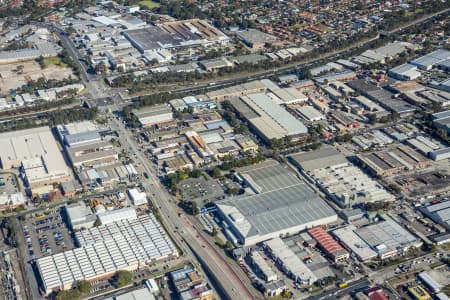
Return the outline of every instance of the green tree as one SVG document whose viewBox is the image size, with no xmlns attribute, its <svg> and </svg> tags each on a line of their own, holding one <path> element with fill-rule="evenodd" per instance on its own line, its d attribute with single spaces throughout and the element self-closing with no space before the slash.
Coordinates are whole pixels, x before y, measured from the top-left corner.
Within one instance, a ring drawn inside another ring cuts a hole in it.
<svg viewBox="0 0 450 300">
<path fill-rule="evenodd" d="M 220 169 L 221 168 L 215 167 L 212 172 L 212 174 L 213 178 L 217 178 L 216 179 L 221 177 L 222 175 Z"/>
<path fill-rule="evenodd" d="M 65 290 L 59 291 L 55 298 L 57 300 L 77 300 L 82 299 L 82 297 L 81 292 L 77 289 L 72 289 L 68 290 Z"/>
<path fill-rule="evenodd" d="M 116 284 L 117 288 L 119 288 L 127 285 L 131 283 L 132 279 L 132 273 L 128 271 L 124 270 L 123 270 L 116 272 Z"/>
<path fill-rule="evenodd" d="M 231 250 L 233 249 L 233 245 L 228 239 L 225 244 L 225 248 L 230 251 Z"/>
<path fill-rule="evenodd" d="M 98 227 L 102 225 L 102 224 L 101 220 L 97 218 L 94 223 L 94 225 L 93 223 L 94 227 Z"/>
<path fill-rule="evenodd" d="M 89 282 L 85 280 L 80 280 L 77 285 L 79 291 L 83 294 L 89 294 L 91 290 L 91 286 L 90 282 Z"/>
</svg>

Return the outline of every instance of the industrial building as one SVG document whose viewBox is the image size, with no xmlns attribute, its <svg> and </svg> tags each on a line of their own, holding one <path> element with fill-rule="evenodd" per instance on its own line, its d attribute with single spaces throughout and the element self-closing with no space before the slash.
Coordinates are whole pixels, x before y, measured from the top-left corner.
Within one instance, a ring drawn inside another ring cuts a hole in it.
<svg viewBox="0 0 450 300">
<path fill-rule="evenodd" d="M 135 206 L 143 205 L 148 203 L 148 200 L 145 192 L 142 191 L 142 192 L 135 188 L 127 190 L 127 192 L 131 200 Z"/>
<path fill-rule="evenodd" d="M 296 108 L 296 112 L 300 115 L 300 117 L 306 121 L 312 122 L 316 122 L 321 120 L 325 120 L 326 118 L 323 114 L 313 107 L 313 106 L 312 106 L 307 105 Z"/>
<path fill-rule="evenodd" d="M 229 42 L 229 38 L 218 29 L 207 23 L 206 21 L 197 19 L 189 19 L 191 20 L 174 21 L 166 22 L 156 26 L 147 26 L 143 28 L 125 31 L 124 35 L 137 50 L 143 54 L 147 52 L 160 52 L 164 50 L 170 51 L 180 49 L 192 48 L 201 46 L 206 47 L 214 45 L 225 45 Z"/>
<path fill-rule="evenodd" d="M 332 236 L 325 231 L 322 227 L 317 227 L 313 228 L 309 228 L 307 232 L 316 240 L 319 247 L 324 250 L 328 257 L 332 259 L 336 263 L 341 263 L 345 261 L 349 258 L 349 253 L 338 243 L 334 240 Z"/>
<path fill-rule="evenodd" d="M 386 216 L 386 220 L 373 224 L 368 225 L 357 229 L 356 234 L 362 239 L 376 252 L 380 259 L 385 259 L 406 253 L 412 247 L 418 248 L 422 246 L 422 241 L 421 241 L 410 233 L 400 225 Z"/>
<path fill-rule="evenodd" d="M 104 225 L 113 223 L 118 222 L 124 220 L 133 220 L 137 218 L 136 210 L 132 207 L 129 207 L 125 208 L 117 209 L 100 213 L 96 214 L 100 222 Z"/>
<path fill-rule="evenodd" d="M 440 63 L 449 59 L 450 59 L 450 51 L 443 49 L 439 49 L 423 56 L 410 62 L 412 64 L 423 70 L 429 70 Z"/>
<path fill-rule="evenodd" d="M 66 147 L 66 152 L 71 163 L 74 169 L 79 170 L 90 168 L 103 167 L 109 165 L 114 164 L 118 162 L 118 154 L 111 143 L 112 142 L 106 141 L 93 141 L 89 143 L 84 143 L 80 145 L 73 145 L 70 147 Z"/>
<path fill-rule="evenodd" d="M 357 155 L 358 160 L 367 167 L 370 172 L 377 176 L 386 176 L 402 172 L 403 171 L 408 171 L 426 168 L 431 165 L 431 161 L 423 155 L 407 146 L 399 145 L 398 146 L 368 154 Z"/>
<path fill-rule="evenodd" d="M 337 220 L 337 215 L 322 199 L 317 196 L 304 184 L 291 173 L 275 161 L 266 161 L 267 162 L 241 170 L 238 175 L 253 195 L 243 195 L 216 202 L 219 214 L 227 228 L 239 243 L 244 246 L 248 246 L 286 234 L 292 234 L 297 233 L 306 228 L 330 223 Z"/>
<path fill-rule="evenodd" d="M 84 202 L 77 202 L 79 203 L 70 204 L 65 207 L 66 214 L 71 230 L 79 230 L 85 228 L 91 228 L 94 224 L 98 217 L 93 213 L 89 207 L 84 204 Z"/>
<path fill-rule="evenodd" d="M 134 110 L 133 113 L 138 119 L 142 127 L 148 127 L 162 123 L 173 121 L 173 115 L 172 111 L 169 106 L 164 104 L 160 104 L 162 105 L 157 105 L 139 109 L 140 110 Z"/>
<path fill-rule="evenodd" d="M 42 282 L 42 289 L 48 296 L 53 290 L 66 289 L 71 289 L 77 281 L 82 280 L 92 281 L 96 279 L 112 277 L 118 270 L 127 270 L 132 271 L 137 269 L 143 264 L 179 255 L 176 248 L 154 216 L 150 214 L 140 216 L 136 219 L 117 222 L 77 232 L 76 237 L 79 248 L 45 257 L 36 260 L 36 268 Z"/>
<path fill-rule="evenodd" d="M 12 194 L 5 193 L 1 193 L 0 196 L 0 212 L 1 212 L 8 209 L 13 209 L 22 205 L 25 205 L 25 198 L 21 192 L 16 192 L 18 193 L 10 193 Z"/>
<path fill-rule="evenodd" d="M 390 194 L 379 184 L 374 180 L 369 177 L 361 170 L 349 162 L 341 153 L 331 146 L 327 146 L 314 151 L 300 153 L 291 155 L 289 159 L 305 176 L 309 180 L 315 183 L 339 205 L 343 207 L 365 202 L 388 201 L 394 201 L 394 196 Z"/>
<path fill-rule="evenodd" d="M 263 32 L 256 29 L 246 29 L 248 30 L 237 32 L 236 34 L 237 38 L 244 42 L 246 45 L 254 50 L 258 50 L 262 49 L 268 44 L 274 43 L 274 42 L 278 41 L 278 38 L 272 35 Z"/>
<path fill-rule="evenodd" d="M 281 104 L 289 105 L 290 104 L 297 104 L 306 102 L 309 98 L 295 88 L 291 87 L 288 88 L 269 88 L 270 92 L 268 96 L 272 98 L 276 103 Z"/>
<path fill-rule="evenodd" d="M 418 274 L 418 279 L 427 287 L 434 293 L 439 293 L 442 289 L 444 286 L 436 281 L 436 280 L 427 273 L 426 272 L 422 272 Z"/>
<path fill-rule="evenodd" d="M 71 177 L 67 166 L 49 127 L 39 127 L 35 128 L 17 131 L 0 134 L 0 158 L 3 169 L 8 169 L 21 167 L 24 177 L 25 183 L 32 194 L 46 195 L 49 191 L 53 189 L 53 183 L 61 183 L 70 181 Z"/>
<path fill-rule="evenodd" d="M 100 126 L 92 121 L 80 121 L 82 122 L 68 123 L 70 124 L 57 125 L 56 128 L 61 142 L 69 147 L 82 145 L 90 143 L 99 142 L 102 140 L 102 136 L 110 131 L 109 129 Z"/>
<path fill-rule="evenodd" d="M 196 270 L 190 266 L 185 266 L 184 268 L 173 271 L 169 274 L 174 287 L 180 299 L 188 299 L 186 300 L 195 299 L 206 300 L 215 298 L 213 290 L 209 287 L 208 283 L 202 280 L 199 276 Z"/>
<path fill-rule="evenodd" d="M 263 257 L 262 257 L 260 253 L 254 250 L 251 254 L 251 260 L 253 265 L 259 272 L 259 273 L 266 282 L 277 281 L 278 277 L 276 273 Z"/>
<path fill-rule="evenodd" d="M 417 70 L 417 66 L 410 64 L 406 63 L 389 70 L 388 74 L 392 77 L 399 80 L 414 80 L 420 77 L 421 73 Z"/>
<path fill-rule="evenodd" d="M 332 235 L 336 237 L 339 241 L 347 250 L 352 252 L 360 261 L 365 262 L 377 257 L 377 253 L 373 250 L 371 248 L 356 232 L 356 227 L 352 225 L 348 225 L 350 226 L 343 227 L 339 229 L 332 231 Z"/>
<path fill-rule="evenodd" d="M 314 274 L 302 260 L 285 244 L 281 238 L 277 237 L 263 243 L 265 249 L 269 252 L 271 256 L 281 268 L 284 273 L 291 278 L 297 283 L 306 285 L 310 285 L 317 281 L 318 279 Z"/>
<path fill-rule="evenodd" d="M 445 201 L 435 204 L 430 204 L 420 208 L 420 211 L 428 217 L 437 223 L 447 228 L 447 230 L 450 230 L 450 200 L 446 201 Z"/>
<path fill-rule="evenodd" d="M 245 119 L 247 119 L 251 126 L 260 136 L 264 140 L 268 142 L 274 139 L 280 139 L 289 136 L 295 139 L 308 133 L 306 126 L 289 113 L 289 112 L 278 104 L 265 93 L 259 93 L 255 94 L 251 94 L 231 99 L 230 101 L 235 109 L 241 113 Z"/>
</svg>

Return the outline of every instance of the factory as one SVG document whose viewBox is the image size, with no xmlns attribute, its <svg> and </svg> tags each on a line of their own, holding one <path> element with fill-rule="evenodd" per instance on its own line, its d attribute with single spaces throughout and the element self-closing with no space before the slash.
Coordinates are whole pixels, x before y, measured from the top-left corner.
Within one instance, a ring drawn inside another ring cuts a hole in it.
<svg viewBox="0 0 450 300">
<path fill-rule="evenodd" d="M 263 49 L 266 45 L 274 43 L 278 41 L 278 39 L 274 36 L 263 32 L 256 29 L 246 29 L 248 30 L 237 32 L 236 34 L 237 38 L 244 42 L 246 45 L 254 50 L 258 50 Z"/>
<path fill-rule="evenodd" d="M 82 280 L 92 281 L 98 279 L 112 277 L 118 270 L 127 270 L 132 271 L 137 269 L 143 264 L 171 257 L 178 256 L 176 248 L 154 216 L 150 214 L 140 216 L 133 220 L 125 220 L 77 232 L 76 239 L 80 247 L 75 249 L 45 257 L 36 260 L 36 268 L 42 282 L 42 289 L 47 295 L 56 290 L 64 290 L 71 289 L 77 281 Z"/>
<path fill-rule="evenodd" d="M 439 283 L 432 277 L 427 273 L 426 272 L 422 272 L 418 274 L 418 279 L 427 287 L 434 293 L 439 293 L 444 287 L 443 285 Z"/>
<path fill-rule="evenodd" d="M 295 139 L 306 135 L 308 131 L 305 125 L 298 120 L 266 94 L 264 93 L 258 93 L 256 94 L 251 94 L 231 99 L 230 101 L 235 109 L 247 119 L 251 126 L 264 141 L 269 142 L 274 139 L 280 139 L 289 136 Z"/>
<path fill-rule="evenodd" d="M 135 206 L 143 205 L 148 203 L 148 200 L 145 192 L 142 192 L 137 189 L 138 188 L 135 188 L 127 190 L 127 192 L 131 200 Z"/>
<path fill-rule="evenodd" d="M 84 228 L 91 228 L 94 224 L 98 217 L 91 211 L 91 209 L 82 202 L 78 202 L 65 206 L 65 210 L 70 227 L 73 230 L 80 230 Z"/>
<path fill-rule="evenodd" d="M 66 152 L 72 165 L 75 170 L 80 170 L 99 167 L 102 166 L 102 167 L 114 164 L 118 162 L 118 155 L 113 146 L 109 141 L 102 141 L 66 148 Z"/>
<path fill-rule="evenodd" d="M 310 228 L 307 232 L 316 240 L 319 247 L 324 250 L 328 257 L 336 263 L 341 263 L 346 261 L 349 257 L 349 253 L 338 243 L 334 240 L 332 236 L 325 231 L 322 227 L 316 227 L 314 228 Z"/>
<path fill-rule="evenodd" d="M 281 104 L 289 105 L 292 104 L 296 104 L 305 103 L 308 99 L 309 98 L 295 88 L 289 87 L 291 88 L 269 88 L 270 92 L 268 94 L 276 103 Z"/>
<path fill-rule="evenodd" d="M 397 256 L 406 253 L 411 247 L 419 248 L 422 246 L 422 242 L 389 217 L 385 217 L 385 220 L 359 228 L 355 232 L 362 239 L 375 251 L 380 259 L 384 259 Z"/>
<path fill-rule="evenodd" d="M 374 180 L 369 177 L 357 167 L 350 163 L 342 154 L 330 146 L 313 151 L 300 153 L 291 155 L 289 159 L 305 176 L 308 180 L 316 184 L 339 205 L 343 207 L 350 206 L 358 203 L 383 201 L 393 201 L 394 197 L 390 194 L 380 185 Z"/>
<path fill-rule="evenodd" d="M 387 176 L 411 170 L 423 169 L 431 165 L 431 161 L 423 155 L 404 145 L 398 145 L 395 147 L 363 155 L 357 155 L 358 160 L 373 174 L 377 176 Z"/>
<path fill-rule="evenodd" d="M 270 254 L 272 258 L 276 261 L 279 266 L 281 266 L 281 270 L 296 282 L 300 284 L 310 285 L 317 281 L 318 279 L 314 274 L 302 260 L 285 244 L 281 238 L 277 237 L 264 243 L 264 247 Z"/>
<path fill-rule="evenodd" d="M 323 114 L 313 107 L 313 106 L 312 106 L 307 105 L 296 108 L 296 111 L 300 116 L 303 120 L 310 122 L 316 122 L 321 120 L 325 120 L 326 118 Z"/>
<path fill-rule="evenodd" d="M 322 199 L 317 196 L 304 184 L 288 171 L 275 161 L 267 161 L 256 166 L 252 166 L 239 171 L 238 176 L 243 180 L 244 185 L 251 195 L 244 195 L 216 202 L 219 216 L 223 220 L 227 230 L 234 236 L 235 241 L 244 246 L 249 246 L 287 234 L 295 234 L 306 228 L 327 224 L 337 221 L 337 215 Z"/>
<path fill-rule="evenodd" d="M 150 127 L 154 125 L 161 126 L 161 123 L 165 123 L 170 122 L 174 120 L 172 111 L 169 106 L 164 104 L 160 104 L 162 105 L 157 105 L 139 109 L 140 110 L 134 110 L 133 113 L 138 119 L 142 127 Z"/>
<path fill-rule="evenodd" d="M 0 158 L 3 169 L 21 168 L 24 177 L 24 181 L 32 194 L 47 195 L 49 191 L 53 189 L 53 183 L 61 183 L 70 181 L 71 177 L 67 166 L 49 127 L 41 127 L 37 128 L 29 129 L 0 134 Z"/>
<path fill-rule="evenodd" d="M 436 66 L 440 63 L 450 59 L 450 51 L 443 49 L 439 49 L 410 62 L 411 64 L 416 66 L 420 69 L 425 70 L 430 70 L 435 66 Z"/>
<path fill-rule="evenodd" d="M 207 47 L 215 45 L 227 45 L 230 39 L 223 33 L 203 20 L 195 19 L 190 20 L 172 21 L 157 25 L 147 26 L 144 28 L 129 30 L 124 32 L 124 35 L 130 42 L 140 53 L 144 54 L 148 52 L 158 52 L 199 47 Z"/>
<path fill-rule="evenodd" d="M 432 115 L 433 119 L 433 126 L 438 129 L 441 129 L 447 132 L 448 133 L 450 133 L 450 110 L 449 110 L 441 112 L 437 113 L 436 113 Z"/>
<path fill-rule="evenodd" d="M 356 232 L 356 227 L 352 225 L 348 225 L 350 226 L 343 227 L 339 229 L 332 231 L 332 235 L 336 237 L 337 239 L 347 250 L 352 252 L 360 261 L 365 262 L 373 259 L 377 257 L 377 253 L 373 250 L 371 248 Z"/>
<path fill-rule="evenodd" d="M 437 223 L 443 226 L 449 230 L 450 230 L 450 201 L 446 201 L 435 204 L 430 204 L 420 208 L 420 211 L 425 215 Z"/>
<path fill-rule="evenodd" d="M 414 80 L 420 77 L 421 73 L 417 70 L 417 66 L 410 64 L 406 63 L 389 70 L 388 74 L 392 77 L 399 80 L 405 80 L 403 81 L 410 80 Z"/>
<path fill-rule="evenodd" d="M 71 123 L 67 124 L 57 125 L 56 128 L 61 143 L 66 145 L 69 147 L 81 145 L 96 142 L 100 142 L 103 136 L 111 131 L 110 130 L 102 127 L 92 121 L 82 121 L 80 122 Z"/>
<path fill-rule="evenodd" d="M 276 273 L 263 257 L 262 257 L 260 253 L 254 250 L 251 254 L 251 260 L 254 267 L 258 269 L 263 279 L 267 282 L 275 281 L 279 278 L 278 277 Z"/>
</svg>

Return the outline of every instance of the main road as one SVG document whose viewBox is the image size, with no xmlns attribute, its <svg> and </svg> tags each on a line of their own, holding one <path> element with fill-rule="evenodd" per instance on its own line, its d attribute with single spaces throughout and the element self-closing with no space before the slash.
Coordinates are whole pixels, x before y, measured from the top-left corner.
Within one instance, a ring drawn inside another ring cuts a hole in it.
<svg viewBox="0 0 450 300">
<path fill-rule="evenodd" d="M 133 154 L 136 161 L 135 165 L 140 169 L 148 174 L 149 178 L 143 181 L 144 188 L 152 195 L 152 199 L 159 211 L 163 224 L 170 235 L 186 253 L 194 252 L 198 257 L 204 268 L 208 269 L 213 280 L 219 286 L 218 290 L 223 298 L 244 300 L 245 299 L 254 299 L 260 297 L 255 290 L 250 291 L 242 284 L 241 280 L 216 251 L 201 235 L 192 225 L 187 219 L 160 182 L 155 169 L 150 163 L 147 157 L 143 154 L 132 135 L 118 119 L 110 118 L 111 129 L 117 130 L 121 143 Z"/>
</svg>

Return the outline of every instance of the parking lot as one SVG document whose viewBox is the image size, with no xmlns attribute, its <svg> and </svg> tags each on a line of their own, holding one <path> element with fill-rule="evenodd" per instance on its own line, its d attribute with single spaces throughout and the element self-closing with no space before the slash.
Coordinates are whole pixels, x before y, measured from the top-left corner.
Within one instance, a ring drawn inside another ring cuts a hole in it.
<svg viewBox="0 0 450 300">
<path fill-rule="evenodd" d="M 57 253 L 74 248 L 74 244 L 65 223 L 62 218 L 60 209 L 52 209 L 54 210 L 49 210 L 44 213 L 33 214 L 24 222 L 23 229 L 24 234 L 29 257 L 31 260 Z"/>
<path fill-rule="evenodd" d="M 17 183 L 16 177 L 14 174 L 10 173 L 0 173 L 0 193 L 4 193 L 11 194 L 19 192 L 18 181 Z"/>
<path fill-rule="evenodd" d="M 225 193 L 224 189 L 221 184 L 217 180 L 213 179 L 207 180 L 203 177 L 195 179 L 186 179 L 179 183 L 178 188 L 180 189 L 183 199 L 187 201 L 203 201 L 207 199 L 210 200 L 215 200 L 224 197 Z"/>
</svg>

